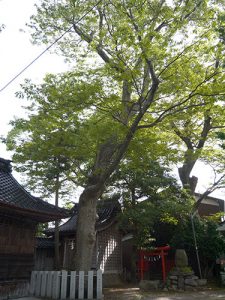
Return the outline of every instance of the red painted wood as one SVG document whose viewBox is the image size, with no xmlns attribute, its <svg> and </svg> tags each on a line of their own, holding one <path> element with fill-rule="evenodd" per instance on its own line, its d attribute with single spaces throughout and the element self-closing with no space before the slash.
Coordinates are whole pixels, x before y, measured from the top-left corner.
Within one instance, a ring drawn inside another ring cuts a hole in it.
<svg viewBox="0 0 225 300">
<path fill-rule="evenodd" d="M 162 274 L 163 280 L 165 283 L 167 273 L 166 258 L 167 254 L 168 256 L 168 251 L 172 248 L 169 246 L 165 246 L 161 247 L 158 247 L 152 251 L 143 250 L 139 250 L 139 251 L 138 271 L 140 279 L 143 280 L 144 278 L 144 272 L 147 272 L 149 269 L 149 265 L 150 265 L 148 261 L 146 261 L 145 257 L 151 257 L 159 255 L 161 256 L 161 260 Z"/>
</svg>

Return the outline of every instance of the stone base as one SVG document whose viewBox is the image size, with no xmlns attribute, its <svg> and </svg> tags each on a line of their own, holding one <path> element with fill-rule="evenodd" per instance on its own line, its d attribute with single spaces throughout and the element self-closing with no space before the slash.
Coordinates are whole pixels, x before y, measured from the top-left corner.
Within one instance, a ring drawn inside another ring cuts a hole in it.
<svg viewBox="0 0 225 300">
<path fill-rule="evenodd" d="M 197 280 L 198 286 L 206 286 L 207 282 L 207 279 L 199 279 Z"/>
<path fill-rule="evenodd" d="M 160 280 L 141 280 L 139 284 L 139 288 L 144 291 L 158 290 L 160 285 Z"/>
<path fill-rule="evenodd" d="M 103 287 L 106 288 L 122 286 L 123 284 L 123 282 L 121 274 L 117 273 L 108 273 L 104 274 L 103 272 Z"/>
<path fill-rule="evenodd" d="M 171 272 L 171 273 L 168 277 L 167 282 L 167 286 L 169 290 L 189 290 L 187 291 L 194 290 L 192 291 L 196 290 L 196 288 L 204 286 L 207 284 L 207 280 L 205 279 L 200 279 L 191 272 L 187 273 L 183 273 L 176 270 L 175 272 Z"/>
</svg>

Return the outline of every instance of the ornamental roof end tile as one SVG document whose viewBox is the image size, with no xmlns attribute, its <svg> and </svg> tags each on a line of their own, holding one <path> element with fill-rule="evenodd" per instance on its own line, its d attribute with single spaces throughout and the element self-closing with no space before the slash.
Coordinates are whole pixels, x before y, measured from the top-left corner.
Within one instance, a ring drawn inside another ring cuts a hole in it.
<svg viewBox="0 0 225 300">
<path fill-rule="evenodd" d="M 12 175 L 12 170 L 11 161 L 0 158 L 0 212 L 6 209 L 12 211 L 18 211 L 22 216 L 25 212 L 27 215 L 31 214 L 33 218 L 41 222 L 47 222 L 59 219 L 68 217 L 68 214 L 66 210 L 57 207 L 37 197 L 34 197 L 23 188 Z"/>
</svg>

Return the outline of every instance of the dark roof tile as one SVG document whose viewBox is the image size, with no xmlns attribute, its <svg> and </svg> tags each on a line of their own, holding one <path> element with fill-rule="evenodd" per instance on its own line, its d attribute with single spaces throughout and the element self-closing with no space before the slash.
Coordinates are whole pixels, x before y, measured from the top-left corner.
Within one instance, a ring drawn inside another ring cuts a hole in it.
<svg viewBox="0 0 225 300">
<path fill-rule="evenodd" d="M 57 207 L 44 201 L 39 198 L 33 196 L 24 189 L 11 174 L 11 168 L 10 161 L 6 160 L 0 158 L 0 204 L 13 208 L 31 211 L 34 213 L 41 213 L 48 214 L 52 220 L 60 218 L 66 218 L 66 211 L 63 209 Z M 58 216 L 56 218 L 53 216 Z"/>
<path fill-rule="evenodd" d="M 99 204 L 97 208 L 97 213 L 98 217 L 96 221 L 96 228 L 99 229 L 105 226 L 111 222 L 120 210 L 120 206 L 118 202 L 112 201 L 114 202 L 106 201 L 99 201 Z M 59 232 L 62 233 L 71 233 L 75 232 L 77 223 L 77 212 L 78 214 L 79 205 L 77 204 L 76 203 L 74 211 L 74 215 L 66 222 L 60 226 L 59 227 Z M 50 228 L 45 231 L 47 235 L 54 233 L 54 228 Z"/>
</svg>

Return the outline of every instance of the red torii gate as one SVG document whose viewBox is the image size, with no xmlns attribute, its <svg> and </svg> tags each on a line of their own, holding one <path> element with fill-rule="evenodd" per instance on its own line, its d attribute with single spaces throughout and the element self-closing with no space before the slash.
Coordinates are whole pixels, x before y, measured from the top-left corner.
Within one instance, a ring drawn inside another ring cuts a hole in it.
<svg viewBox="0 0 225 300">
<path fill-rule="evenodd" d="M 169 246 L 164 246 L 162 247 L 158 247 L 151 251 L 143 250 L 139 250 L 139 257 L 138 266 L 139 276 L 142 281 L 144 278 L 144 272 L 147 271 L 148 271 L 149 265 L 149 261 L 146 259 L 149 257 L 160 256 L 161 260 L 162 273 L 163 281 L 164 283 L 166 280 L 166 256 L 168 255 L 168 251 L 172 248 Z"/>
</svg>

